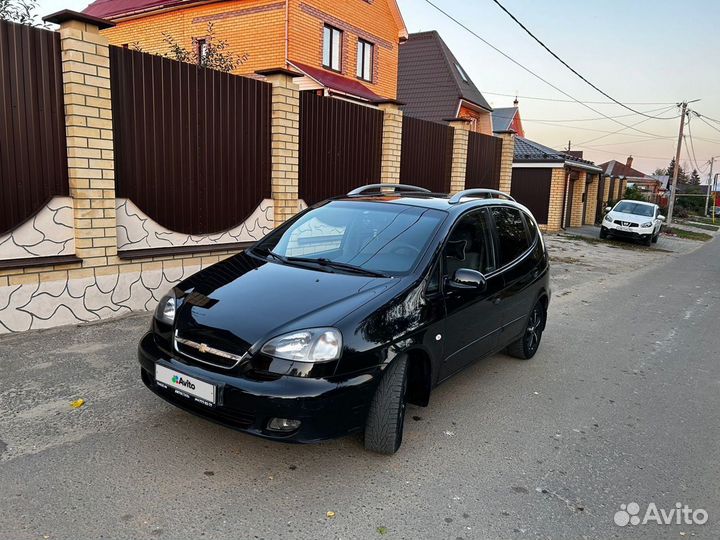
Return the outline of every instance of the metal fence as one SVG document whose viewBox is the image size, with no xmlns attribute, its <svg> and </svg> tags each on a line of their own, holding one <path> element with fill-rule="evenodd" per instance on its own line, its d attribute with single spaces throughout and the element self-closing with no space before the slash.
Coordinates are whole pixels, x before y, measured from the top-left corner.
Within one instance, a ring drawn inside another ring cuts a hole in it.
<svg viewBox="0 0 720 540">
<path fill-rule="evenodd" d="M 474 132 L 469 133 L 465 183 L 466 189 L 475 188 L 481 188 L 498 189 L 500 182 L 500 173 L 502 154 L 502 139 Z"/>
<path fill-rule="evenodd" d="M 69 193 L 60 44 L 60 34 L 0 20 L 0 234 L 8 232 L 36 213 L 54 196 L 65 196 Z"/>
<path fill-rule="evenodd" d="M 548 219 L 552 174 L 552 169 L 548 168 L 517 168 L 513 170 L 512 179 L 511 196 L 524 205 L 532 212 L 537 222 L 541 224 L 548 224 Z"/>
<path fill-rule="evenodd" d="M 400 180 L 403 183 L 420 186 L 435 192 L 448 193 L 450 188 L 453 146 L 453 128 L 447 125 L 405 116 L 403 122 Z"/>
<path fill-rule="evenodd" d="M 382 135 L 383 113 L 379 110 L 341 100 L 317 95 L 311 92 L 301 92 L 300 97 L 299 189 L 299 197 L 310 205 L 329 197 L 343 194 L 360 185 L 380 182 L 382 146 Z"/>
<path fill-rule="evenodd" d="M 118 197 L 129 198 L 151 217 L 166 228 L 183 233 L 204 234 L 226 230 L 246 219 L 262 200 L 271 196 L 271 84 L 122 48 L 111 47 L 110 56 L 117 192 Z"/>
</svg>

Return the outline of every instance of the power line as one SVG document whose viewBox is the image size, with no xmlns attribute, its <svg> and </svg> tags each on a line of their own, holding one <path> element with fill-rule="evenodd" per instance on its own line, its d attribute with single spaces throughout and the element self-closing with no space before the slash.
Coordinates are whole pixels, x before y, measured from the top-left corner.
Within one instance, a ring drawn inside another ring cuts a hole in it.
<svg viewBox="0 0 720 540">
<path fill-rule="evenodd" d="M 439 7 L 430 0 L 424 1 L 434 8 L 439 12 L 475 37 L 522 69 L 529 73 L 562 94 L 587 108 L 595 113 L 600 115 L 628 129 L 633 129 L 643 134 L 656 137 L 661 135 L 642 131 L 621 122 L 606 115 L 600 111 L 579 100 L 570 94 L 547 80 L 529 68 L 528 68 L 483 38 L 460 21 Z"/>
<path fill-rule="evenodd" d="M 575 99 L 563 99 L 532 96 L 527 96 L 514 94 L 493 92 L 483 90 L 482 94 L 494 95 L 506 97 L 514 97 L 524 99 L 546 101 L 564 103 L 579 103 L 579 101 Z M 636 105 L 676 105 L 676 102 L 626 102 L 627 104 Z M 605 105 L 617 105 L 613 102 L 609 101 L 584 101 L 580 104 Z"/>
<path fill-rule="evenodd" d="M 671 119 L 666 117 L 652 116 L 642 112 L 638 111 L 619 101 L 605 92 L 582 75 L 561 58 L 553 51 L 541 40 L 537 37 L 520 21 L 511 13 L 497 0 L 491 0 L 498 6 L 531 37 L 552 56 L 583 81 L 601 94 L 616 104 L 636 114 L 655 119 Z"/>
<path fill-rule="evenodd" d="M 720 128 L 714 126 L 706 121 L 704 116 L 702 115 L 698 116 L 698 118 L 708 126 L 717 131 L 720 132 Z"/>
<path fill-rule="evenodd" d="M 630 126 L 626 126 L 623 128 L 605 135 L 601 136 L 579 143 L 580 145 L 585 144 L 593 142 L 607 137 L 611 135 L 619 134 L 627 129 L 634 129 L 642 133 L 646 133 L 640 130 L 637 130 L 634 126 L 644 123 L 650 120 L 650 118 L 645 118 L 641 120 Z M 660 137 L 654 134 L 647 133 L 649 135 L 656 137 Z"/>
</svg>

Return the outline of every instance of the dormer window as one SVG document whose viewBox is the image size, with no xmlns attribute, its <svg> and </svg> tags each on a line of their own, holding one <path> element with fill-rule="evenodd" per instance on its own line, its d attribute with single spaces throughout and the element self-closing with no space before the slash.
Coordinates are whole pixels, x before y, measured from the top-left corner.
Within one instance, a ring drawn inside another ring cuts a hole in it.
<svg viewBox="0 0 720 540">
<path fill-rule="evenodd" d="M 456 63 L 455 66 L 462 79 L 465 83 L 468 83 L 469 81 L 468 77 L 461 66 L 460 65 Z"/>
<path fill-rule="evenodd" d="M 329 25 L 324 25 L 323 50 L 323 67 L 340 72 L 342 67 L 341 61 L 342 53 L 342 31 Z"/>
</svg>

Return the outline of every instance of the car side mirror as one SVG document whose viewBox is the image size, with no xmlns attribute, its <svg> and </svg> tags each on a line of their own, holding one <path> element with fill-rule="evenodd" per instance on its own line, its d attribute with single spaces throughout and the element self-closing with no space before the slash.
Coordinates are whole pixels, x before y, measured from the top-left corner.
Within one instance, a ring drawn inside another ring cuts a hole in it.
<svg viewBox="0 0 720 540">
<path fill-rule="evenodd" d="M 665 221 L 666 220 L 666 216 L 662 215 L 658 215 L 658 219 L 662 221 Z"/>
<path fill-rule="evenodd" d="M 485 290 L 487 286 L 487 282 L 485 277 L 481 272 L 466 268 L 459 268 L 454 274 L 449 282 L 450 287 L 455 289 L 470 290 L 481 292 Z"/>
<path fill-rule="evenodd" d="M 609 206 L 605 208 L 605 212 L 608 213 L 608 212 L 612 211 L 612 207 L 609 207 Z"/>
</svg>

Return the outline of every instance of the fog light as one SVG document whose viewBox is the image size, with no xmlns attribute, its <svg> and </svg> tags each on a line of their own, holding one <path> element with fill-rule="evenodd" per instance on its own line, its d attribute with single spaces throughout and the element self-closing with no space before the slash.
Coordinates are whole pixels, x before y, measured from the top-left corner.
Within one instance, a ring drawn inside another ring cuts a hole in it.
<svg viewBox="0 0 720 540">
<path fill-rule="evenodd" d="M 296 430 L 301 424 L 300 420 L 281 418 L 271 418 L 267 425 L 267 429 L 273 431 L 286 432 L 290 432 Z"/>
</svg>

